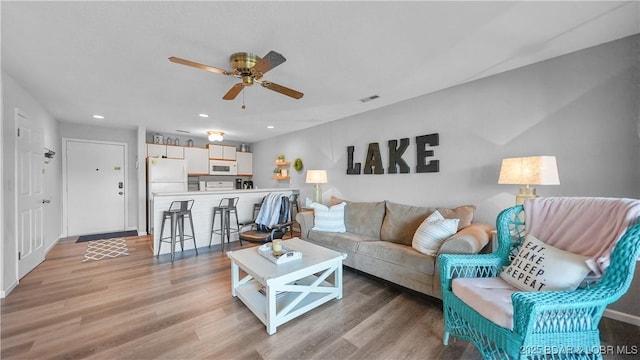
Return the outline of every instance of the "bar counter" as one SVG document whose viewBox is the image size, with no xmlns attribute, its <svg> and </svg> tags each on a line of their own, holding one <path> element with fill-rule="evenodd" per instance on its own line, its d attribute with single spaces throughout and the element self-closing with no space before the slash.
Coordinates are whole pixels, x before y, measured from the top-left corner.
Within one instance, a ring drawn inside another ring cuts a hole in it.
<svg viewBox="0 0 640 360">
<path fill-rule="evenodd" d="M 260 203 L 267 194 L 273 192 L 279 192 L 286 196 L 299 191 L 293 188 L 261 188 L 259 189 L 249 189 L 181 192 L 173 193 L 155 193 L 150 206 L 150 213 L 153 217 L 152 226 L 154 256 L 158 253 L 158 249 L 163 212 L 168 210 L 172 201 L 194 200 L 192 214 L 197 247 L 208 247 L 212 221 L 213 207 L 218 206 L 222 198 L 233 197 L 239 197 L 237 207 L 239 223 L 248 223 L 252 221 L 254 204 Z M 167 242 L 162 244 L 160 254 L 170 254 L 170 244 Z M 184 242 L 185 250 L 194 248 L 193 242 L 190 238 Z M 165 225 L 164 236 L 170 236 L 170 222 L 168 219 Z M 221 244 L 220 235 L 215 234 L 211 245 Z M 185 225 L 185 233 L 190 234 L 191 230 L 187 219 Z M 238 234 L 231 234 L 231 241 L 238 241 Z M 176 253 L 180 251 L 179 239 L 177 239 L 176 248 Z M 216 229 L 220 223 L 219 214 L 216 219 Z M 236 219 L 232 216 L 232 221 Z"/>
</svg>

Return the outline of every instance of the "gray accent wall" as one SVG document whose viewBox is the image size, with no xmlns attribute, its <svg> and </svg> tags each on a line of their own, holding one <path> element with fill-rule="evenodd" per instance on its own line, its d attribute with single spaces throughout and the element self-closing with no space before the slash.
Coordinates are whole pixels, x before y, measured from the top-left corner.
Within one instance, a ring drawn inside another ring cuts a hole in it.
<svg viewBox="0 0 640 360">
<path fill-rule="evenodd" d="M 312 196 L 312 184 L 305 184 L 306 169 L 327 169 L 329 183 L 322 185 L 324 203 L 328 202 L 331 195 L 354 201 L 373 201 L 388 200 L 405 204 L 425 206 L 453 206 L 472 204 L 477 205 L 476 220 L 493 224 L 499 211 L 514 204 L 518 186 L 496 184 L 502 158 L 538 155 L 555 155 L 557 160 L 561 184 L 556 186 L 537 186 L 540 196 L 595 196 L 640 198 L 640 193 L 639 36 L 636 35 L 552 59 L 318 126 L 253 144 L 254 160 L 254 181 L 258 187 L 289 186 L 300 187 L 302 199 Z M 409 138 L 410 144 L 404 157 L 411 168 L 411 173 L 374 175 L 347 175 L 347 146 L 355 146 L 354 161 L 364 164 L 368 143 L 379 143 L 385 168 L 388 157 L 387 140 Z M 435 157 L 440 161 L 440 173 L 415 173 L 416 157 L 416 136 L 439 132 L 440 145 L 433 148 Z M 627 295 L 609 308 L 640 318 L 640 276 L 637 268 L 635 280 Z M 282 152 L 290 162 L 300 156 L 305 168 L 300 174 L 291 169 L 291 181 L 271 181 L 274 160 Z M 383 98 L 385 89 L 371 89 Z"/>
</svg>

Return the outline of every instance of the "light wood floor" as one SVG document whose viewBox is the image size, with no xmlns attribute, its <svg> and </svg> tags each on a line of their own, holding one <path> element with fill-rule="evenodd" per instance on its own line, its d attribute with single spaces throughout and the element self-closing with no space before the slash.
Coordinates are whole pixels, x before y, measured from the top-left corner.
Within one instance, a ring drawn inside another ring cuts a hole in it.
<svg viewBox="0 0 640 360">
<path fill-rule="evenodd" d="M 402 289 L 346 268 L 344 272 L 344 298 L 330 302 L 279 327 L 276 334 L 268 336 L 263 325 L 241 302 L 230 295 L 230 264 L 228 258 L 218 250 L 203 249 L 197 257 L 191 250 L 177 255 L 174 265 L 167 254 L 157 258 L 151 253 L 149 237 L 127 238 L 130 256 L 82 263 L 87 243 L 75 243 L 75 238 L 63 239 L 53 248 L 43 263 L 25 277 L 1 304 L 1 359 L 202 359 L 481 359 L 479 353 L 468 342 L 452 340 L 449 346 L 442 346 L 442 318 L 441 303 L 437 300 Z M 640 328 L 605 318 L 601 324 L 603 344 L 638 344 Z"/>
</svg>

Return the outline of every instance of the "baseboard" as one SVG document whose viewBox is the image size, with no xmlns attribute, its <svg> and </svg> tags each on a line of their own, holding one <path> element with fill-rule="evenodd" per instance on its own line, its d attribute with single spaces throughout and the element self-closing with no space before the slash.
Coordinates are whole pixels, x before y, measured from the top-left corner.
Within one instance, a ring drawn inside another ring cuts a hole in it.
<svg viewBox="0 0 640 360">
<path fill-rule="evenodd" d="M 44 252 L 45 259 L 46 257 L 46 256 L 58 242 L 63 237 L 61 234 L 60 236 L 55 239 L 50 246 L 45 249 L 45 254 Z"/>
<path fill-rule="evenodd" d="M 634 325 L 640 327 L 640 317 L 638 316 L 620 312 L 615 310 L 607 309 L 606 308 L 603 315 L 608 318 L 616 320 Z"/>
<path fill-rule="evenodd" d="M 0 291 L 0 298 L 4 298 L 18 285 L 18 281 L 16 280 L 7 288 Z"/>
</svg>

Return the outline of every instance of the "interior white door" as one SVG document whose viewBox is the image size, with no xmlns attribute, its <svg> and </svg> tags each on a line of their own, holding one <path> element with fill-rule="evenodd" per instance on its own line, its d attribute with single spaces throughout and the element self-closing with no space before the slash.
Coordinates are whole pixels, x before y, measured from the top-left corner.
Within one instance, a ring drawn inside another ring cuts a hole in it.
<svg viewBox="0 0 640 360">
<path fill-rule="evenodd" d="M 18 273 L 20 279 L 44 260 L 43 213 L 44 196 L 43 192 L 44 142 L 43 132 L 23 113 L 17 110 L 15 114 L 17 131 L 16 146 L 17 226 L 16 230 L 18 247 Z"/>
<path fill-rule="evenodd" d="M 108 143 L 66 139 L 66 212 L 67 236 L 120 231 L 125 230 L 126 218 L 126 203 L 125 199 L 126 181 L 125 161 L 126 149 L 126 144 Z"/>
</svg>

